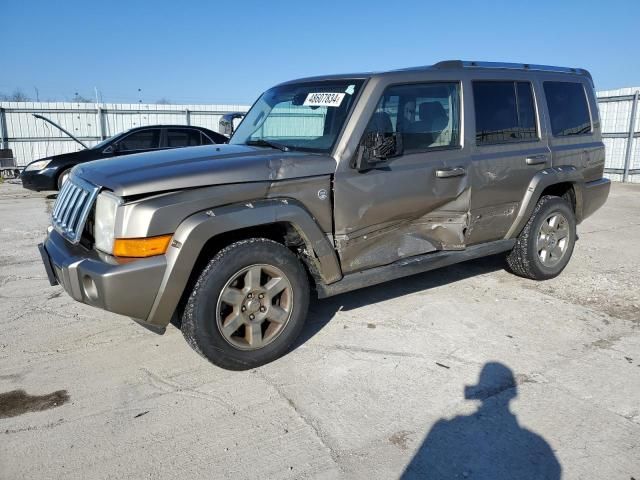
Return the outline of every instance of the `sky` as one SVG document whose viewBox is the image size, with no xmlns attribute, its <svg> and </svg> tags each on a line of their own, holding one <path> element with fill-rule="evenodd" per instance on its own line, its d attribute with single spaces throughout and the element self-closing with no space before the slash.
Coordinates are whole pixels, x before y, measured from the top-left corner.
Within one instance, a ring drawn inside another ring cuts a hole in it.
<svg viewBox="0 0 640 480">
<path fill-rule="evenodd" d="M 586 68 L 592 73 L 598 90 L 640 85 L 640 59 L 634 53 L 640 21 L 640 0 L 608 0 L 604 2 L 568 0 L 512 1 L 360 1 L 354 0 L 307 2 L 302 0 L 270 1 L 192 1 L 188 0 L 118 1 L 64 0 L 60 1 L 0 0 L 0 93 L 11 94 L 17 87 L 35 100 L 69 100 L 76 94 L 93 98 L 97 88 L 102 101 L 152 103 L 164 98 L 172 103 L 194 103 L 251 104 L 262 91 L 279 82 L 312 75 L 384 70 L 431 64 L 446 59 L 532 63 Z"/>
</svg>

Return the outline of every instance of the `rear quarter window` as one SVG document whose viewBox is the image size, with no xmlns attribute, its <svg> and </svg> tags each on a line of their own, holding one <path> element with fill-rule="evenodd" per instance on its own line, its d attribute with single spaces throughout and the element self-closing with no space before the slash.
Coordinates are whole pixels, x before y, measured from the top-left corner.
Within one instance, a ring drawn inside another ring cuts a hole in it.
<svg viewBox="0 0 640 480">
<path fill-rule="evenodd" d="M 201 144 L 201 134 L 199 131 L 190 129 L 167 129 L 167 146 L 171 148 L 175 148 L 191 146 L 196 146 Z"/>
<path fill-rule="evenodd" d="M 592 128 L 591 121 L 585 89 L 581 83 L 571 82 L 554 82 L 548 81 L 544 83 L 544 88 L 550 119 L 553 137 L 560 137 L 587 134 L 591 132 Z"/>
<path fill-rule="evenodd" d="M 201 132 L 201 144 L 204 145 L 209 145 L 214 143 L 208 136 Z"/>
</svg>

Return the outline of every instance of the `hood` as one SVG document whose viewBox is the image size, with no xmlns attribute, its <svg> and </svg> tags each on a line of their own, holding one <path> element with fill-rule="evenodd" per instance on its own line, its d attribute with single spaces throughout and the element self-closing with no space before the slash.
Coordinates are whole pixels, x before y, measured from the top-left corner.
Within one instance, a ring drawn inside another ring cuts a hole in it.
<svg viewBox="0 0 640 480">
<path fill-rule="evenodd" d="M 77 166 L 74 170 L 74 174 L 96 185 L 105 187 L 113 191 L 116 195 L 124 197 L 180 189 L 224 184 L 281 180 L 331 174 L 335 171 L 336 164 L 334 158 L 324 155 L 299 152 L 284 152 L 270 148 L 239 145 L 208 145 L 150 152 L 95 161 Z"/>
<path fill-rule="evenodd" d="M 54 155 L 49 155 L 38 160 L 50 159 L 65 164 L 69 162 L 76 163 L 84 162 L 94 160 L 103 157 L 100 151 L 91 150 L 92 149 L 81 150 Z"/>
</svg>

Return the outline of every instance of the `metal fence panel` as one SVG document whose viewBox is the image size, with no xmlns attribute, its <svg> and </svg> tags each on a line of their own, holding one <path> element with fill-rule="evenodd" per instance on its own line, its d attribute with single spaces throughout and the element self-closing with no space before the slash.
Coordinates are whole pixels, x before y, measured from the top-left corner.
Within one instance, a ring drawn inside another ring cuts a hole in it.
<svg viewBox="0 0 640 480">
<path fill-rule="evenodd" d="M 640 88 L 629 87 L 620 89 L 597 92 L 603 136 L 606 150 L 605 176 L 615 181 L 624 181 L 636 183 L 640 183 L 640 108 L 638 108 L 638 99 L 640 95 Z"/>
<path fill-rule="evenodd" d="M 75 151 L 82 148 L 62 132 L 42 120 L 33 117 L 33 113 L 41 114 L 57 123 L 88 145 L 94 145 L 103 139 L 134 127 L 158 124 L 169 124 L 202 126 L 218 132 L 220 117 L 226 113 L 249 110 L 247 105 L 168 105 L 146 104 L 103 104 L 56 102 L 0 102 L 0 148 L 11 148 L 19 166 L 23 166 L 34 160 L 48 156 Z"/>
</svg>

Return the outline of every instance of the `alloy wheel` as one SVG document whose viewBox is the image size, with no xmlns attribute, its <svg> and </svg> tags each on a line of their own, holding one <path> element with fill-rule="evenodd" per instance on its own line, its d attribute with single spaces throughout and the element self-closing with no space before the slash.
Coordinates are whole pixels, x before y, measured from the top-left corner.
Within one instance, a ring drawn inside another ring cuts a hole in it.
<svg viewBox="0 0 640 480">
<path fill-rule="evenodd" d="M 282 333 L 291 317 L 293 306 L 293 290 L 290 282 L 284 273 L 277 267 L 266 264 L 260 264 L 246 267 L 234 274 L 222 289 L 218 299 L 216 311 L 216 324 L 224 339 L 234 347 L 243 350 L 254 350 L 262 348 L 271 343 Z"/>
<path fill-rule="evenodd" d="M 542 264 L 547 267 L 552 267 L 558 264 L 568 249 L 570 231 L 569 224 L 564 215 L 554 212 L 548 216 L 542 223 L 538 232 L 537 241 L 537 253 Z"/>
</svg>

